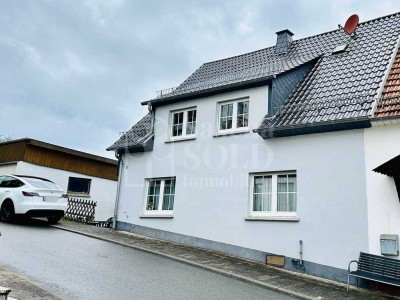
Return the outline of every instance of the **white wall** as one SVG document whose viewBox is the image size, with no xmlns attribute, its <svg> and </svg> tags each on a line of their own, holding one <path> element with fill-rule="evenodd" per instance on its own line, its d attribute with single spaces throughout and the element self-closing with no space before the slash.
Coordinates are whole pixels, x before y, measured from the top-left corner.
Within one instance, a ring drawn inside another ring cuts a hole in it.
<svg viewBox="0 0 400 300">
<path fill-rule="evenodd" d="M 16 174 L 17 163 L 9 163 L 5 164 L 0 164 L 0 175 L 5 174 Z"/>
<path fill-rule="evenodd" d="M 380 254 L 380 234 L 396 234 L 400 236 L 400 204 L 393 178 L 371 171 L 377 167 L 400 154 L 400 124 L 373 127 L 365 130 L 365 139 L 367 186 L 368 204 L 369 236 L 369 244 L 370 252 L 376 254 Z"/>
<path fill-rule="evenodd" d="M 345 269 L 351 259 L 357 259 L 359 251 L 368 251 L 367 216 L 363 130 L 356 130 L 289 137 L 264 140 L 254 132 L 214 138 L 217 102 L 245 96 L 250 96 L 250 128 L 257 128 L 267 112 L 267 87 L 252 89 L 159 107 L 156 111 L 155 134 L 155 143 L 153 152 L 124 155 L 126 166 L 123 170 L 118 220 L 125 222 L 263 251 L 294 257 L 299 257 L 299 239 L 304 241 L 304 260 Z M 245 221 L 247 215 L 249 194 L 248 189 L 249 173 L 279 171 L 296 170 L 298 179 L 298 210 L 299 222 Z M 143 211 L 145 178 L 159 177 L 176 176 L 176 193 L 173 219 L 151 219 L 139 218 Z M 197 105 L 197 135 L 195 140 L 172 143 L 165 143 L 167 136 L 166 130 L 169 110 Z"/>
<path fill-rule="evenodd" d="M 72 172 L 50 168 L 45 167 L 23 162 L 18 162 L 17 173 L 23 175 L 28 175 L 46 178 L 51 180 L 61 187 L 65 191 L 67 191 L 69 177 L 78 177 L 91 179 L 90 199 L 96 201 L 97 203 L 95 215 L 96 220 L 103 221 L 111 217 L 113 217 L 117 185 L 116 181 L 94 177 Z"/>
</svg>

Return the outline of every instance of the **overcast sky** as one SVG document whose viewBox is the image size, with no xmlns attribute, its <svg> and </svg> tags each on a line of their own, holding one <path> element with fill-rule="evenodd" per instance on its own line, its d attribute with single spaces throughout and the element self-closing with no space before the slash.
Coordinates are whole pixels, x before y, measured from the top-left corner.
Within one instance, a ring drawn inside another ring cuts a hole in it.
<svg viewBox="0 0 400 300">
<path fill-rule="evenodd" d="M 324 1 L 242 0 L 162 1 L 94 0 L 24 1 L 0 1 L 0 133 L 18 138 L 27 137 L 112 158 L 113 154 L 104 150 L 119 137 L 119 132 L 127 130 L 147 112 L 147 108 L 140 105 L 141 101 L 153 98 L 158 90 L 178 85 L 204 62 L 215 60 L 252 51 L 274 45 L 276 40 L 275 31 L 287 28 L 293 32 L 296 39 L 335 29 L 353 13 L 357 13 L 363 21 L 400 11 L 400 0 L 364 0 L 354 1 L 348 0 Z"/>
</svg>

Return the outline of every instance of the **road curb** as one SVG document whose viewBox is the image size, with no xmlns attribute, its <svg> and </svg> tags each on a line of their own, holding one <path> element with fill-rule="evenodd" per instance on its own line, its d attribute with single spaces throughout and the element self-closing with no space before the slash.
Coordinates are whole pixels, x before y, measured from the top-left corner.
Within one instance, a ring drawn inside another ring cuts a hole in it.
<svg viewBox="0 0 400 300">
<path fill-rule="evenodd" d="M 195 267 L 213 272 L 218 274 L 237 279 L 241 281 L 245 282 L 265 288 L 273 291 L 283 293 L 287 295 L 293 296 L 297 298 L 306 300 L 310 300 L 321 299 L 318 297 L 313 297 L 300 293 L 289 290 L 284 288 L 259 281 L 240 275 L 221 270 L 213 267 L 204 265 L 181 258 L 160 252 L 152 250 L 142 247 L 125 243 L 102 237 L 97 235 L 84 232 L 78 230 L 70 229 L 60 226 L 56 225 L 52 225 L 53 228 L 55 228 L 66 231 L 97 239 L 103 241 L 112 243 L 149 253 L 153 254 Z"/>
</svg>

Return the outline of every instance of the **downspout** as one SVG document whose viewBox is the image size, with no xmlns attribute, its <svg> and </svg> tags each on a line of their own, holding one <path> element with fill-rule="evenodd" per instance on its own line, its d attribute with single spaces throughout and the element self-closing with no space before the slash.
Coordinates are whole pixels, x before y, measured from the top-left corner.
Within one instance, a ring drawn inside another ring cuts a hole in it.
<svg viewBox="0 0 400 300">
<path fill-rule="evenodd" d="M 151 134 L 155 133 L 154 132 L 154 126 L 155 116 L 155 112 L 151 103 L 152 102 L 148 103 L 148 110 L 151 114 Z"/>
<path fill-rule="evenodd" d="M 117 190 L 115 204 L 114 211 L 114 215 L 112 228 L 115 230 L 116 228 L 118 211 L 119 201 L 120 190 L 121 180 L 122 171 L 123 167 L 123 163 L 122 154 L 118 154 L 117 150 L 115 153 L 115 155 L 118 160 L 118 177 Z"/>
</svg>

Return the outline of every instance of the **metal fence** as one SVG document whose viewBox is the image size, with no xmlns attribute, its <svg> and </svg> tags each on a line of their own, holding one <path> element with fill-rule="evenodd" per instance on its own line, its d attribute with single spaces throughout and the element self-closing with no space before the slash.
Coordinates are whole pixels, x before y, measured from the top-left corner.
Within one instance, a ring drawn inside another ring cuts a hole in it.
<svg viewBox="0 0 400 300">
<path fill-rule="evenodd" d="M 95 218 L 95 207 L 97 206 L 97 202 L 92 200 L 79 198 L 68 198 L 68 207 L 66 212 L 64 216 L 66 219 L 87 223 L 93 222 Z"/>
<path fill-rule="evenodd" d="M 108 220 L 104 221 L 99 221 L 91 223 L 93 225 L 99 227 L 106 228 L 110 228 L 112 227 L 113 219 L 114 218 L 109 218 Z"/>
</svg>

